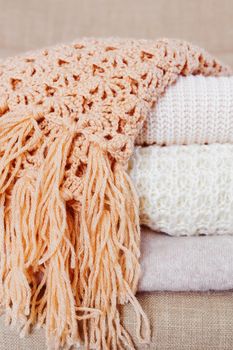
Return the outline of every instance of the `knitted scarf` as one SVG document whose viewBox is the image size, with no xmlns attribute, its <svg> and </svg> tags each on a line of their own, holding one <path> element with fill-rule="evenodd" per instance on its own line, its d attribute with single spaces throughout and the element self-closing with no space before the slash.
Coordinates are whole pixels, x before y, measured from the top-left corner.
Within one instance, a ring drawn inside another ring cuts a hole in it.
<svg viewBox="0 0 233 350">
<path fill-rule="evenodd" d="M 118 305 L 130 302 L 136 311 L 138 323 L 137 333 L 141 342 L 149 342 L 150 335 L 148 320 L 135 296 L 140 273 L 139 259 L 140 233 L 137 193 L 126 171 L 128 161 L 133 151 L 135 140 L 150 110 L 167 87 L 176 81 L 178 76 L 191 74 L 218 75 L 228 74 L 229 70 L 204 51 L 185 42 L 174 40 L 149 41 L 145 40 L 85 39 L 76 42 L 8 59 L 0 63 L 0 302 L 9 322 L 18 324 L 22 337 L 35 324 L 45 327 L 48 347 L 54 348 L 84 345 L 86 349 L 92 348 L 100 350 L 134 348 L 130 337 L 121 323 Z"/>
</svg>

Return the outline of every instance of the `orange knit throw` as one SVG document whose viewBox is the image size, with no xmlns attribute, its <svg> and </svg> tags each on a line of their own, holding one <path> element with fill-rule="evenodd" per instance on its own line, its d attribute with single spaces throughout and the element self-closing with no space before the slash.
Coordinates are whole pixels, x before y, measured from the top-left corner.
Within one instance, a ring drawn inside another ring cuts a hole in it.
<svg viewBox="0 0 233 350">
<path fill-rule="evenodd" d="M 22 336 L 34 325 L 45 327 L 48 347 L 55 348 L 84 344 L 86 349 L 92 348 L 101 350 L 134 348 L 131 338 L 121 324 L 118 304 L 132 303 L 138 318 L 138 336 L 142 342 L 149 342 L 150 334 L 148 321 L 135 296 L 140 272 L 139 260 L 140 252 L 140 232 L 137 194 L 126 172 L 127 163 L 134 147 L 134 142 L 149 112 L 168 85 L 174 83 L 179 75 L 197 74 L 212 75 L 229 74 L 228 68 L 223 66 L 204 51 L 185 42 L 174 40 L 106 40 L 84 39 L 73 43 L 23 55 L 0 62 L 0 302 L 9 323 L 18 323 Z"/>
</svg>

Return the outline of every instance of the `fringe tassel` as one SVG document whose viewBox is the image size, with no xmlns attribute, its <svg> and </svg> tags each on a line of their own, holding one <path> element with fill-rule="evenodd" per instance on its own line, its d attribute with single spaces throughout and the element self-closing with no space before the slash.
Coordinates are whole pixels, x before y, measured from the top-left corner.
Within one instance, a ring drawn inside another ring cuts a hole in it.
<svg viewBox="0 0 233 350">
<path fill-rule="evenodd" d="M 70 205 L 63 197 L 61 187 L 64 177 L 65 168 L 72 141 L 72 134 L 67 130 L 41 143 L 41 133 L 36 120 L 30 117 L 20 118 L 7 118 L 0 117 L 0 299 L 9 323 L 18 324 L 23 337 L 32 326 L 45 327 L 48 347 L 54 349 L 84 344 L 86 349 L 94 348 L 98 350 L 135 349 L 131 339 L 121 324 L 118 304 L 131 303 L 136 311 L 138 323 L 137 335 L 142 343 L 149 342 L 150 334 L 148 320 L 135 296 L 140 270 L 138 261 L 139 257 L 140 233 L 137 196 L 126 172 L 119 166 L 112 164 L 107 153 L 94 144 L 90 144 L 80 210 Z M 38 169 L 30 168 L 20 172 L 25 153 L 39 145 L 43 161 Z M 140 330 L 144 321 L 144 337 Z"/>
<path fill-rule="evenodd" d="M 8 113 L 0 117 L 0 194 L 5 192 L 13 180 L 17 175 L 21 167 L 22 162 L 24 153 L 29 150 L 33 149 L 37 144 L 42 135 L 37 123 L 34 117 L 30 116 L 26 116 L 24 117 L 20 116 L 16 117 Z"/>
<path fill-rule="evenodd" d="M 97 318 L 84 321 L 84 335 L 85 343 L 88 347 L 105 350 L 110 349 L 122 349 L 127 348 L 134 349 L 131 339 L 121 324 L 117 304 L 124 304 L 130 300 L 136 312 L 139 326 L 137 330 L 138 337 L 142 343 L 149 343 L 150 334 L 148 320 L 141 307 L 134 295 L 140 274 L 139 259 L 140 230 L 139 223 L 138 200 L 127 173 L 119 166 L 112 169 L 108 156 L 98 145 L 91 144 L 90 147 L 81 206 L 80 221 L 80 231 L 78 244 L 80 248 L 78 259 L 80 277 L 79 286 L 80 299 L 83 305 L 101 310 L 101 315 Z M 141 337 L 141 330 L 142 320 L 145 324 L 145 336 Z"/>
<path fill-rule="evenodd" d="M 16 319 L 17 309 L 25 308 L 20 319 L 25 320 L 25 315 L 29 314 L 30 292 L 30 288 L 26 277 L 22 275 L 20 268 L 24 264 L 17 252 L 21 249 L 23 243 L 20 236 L 12 234 L 14 224 L 13 219 L 13 214 L 17 215 L 14 211 L 15 208 L 11 206 L 11 198 L 10 194 L 20 172 L 22 163 L 26 152 L 31 150 L 38 145 L 42 135 L 35 118 L 30 115 L 24 117 L 20 116 L 16 117 L 12 113 L 8 112 L 0 117 L 0 304 L 2 309 L 6 309 L 7 314 L 14 322 Z M 22 290 L 17 283 L 10 283 L 16 276 L 15 280 L 20 279 L 23 286 Z M 12 294 L 18 298 L 15 304 L 11 304 L 11 298 Z M 23 305 L 19 304 L 23 298 L 27 304 Z M 15 252 L 14 246 L 18 247 Z M 20 200 L 20 197 L 14 200 Z M 16 275 L 19 271 L 19 276 Z"/>
</svg>

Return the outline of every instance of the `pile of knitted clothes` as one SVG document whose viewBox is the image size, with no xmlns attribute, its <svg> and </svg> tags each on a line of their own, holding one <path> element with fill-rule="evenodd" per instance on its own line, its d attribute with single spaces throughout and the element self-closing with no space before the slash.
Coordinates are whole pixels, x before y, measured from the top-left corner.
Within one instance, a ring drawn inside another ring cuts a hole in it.
<svg viewBox="0 0 233 350">
<path fill-rule="evenodd" d="M 129 165 L 129 171 L 137 190 L 140 200 L 140 216 L 141 224 L 148 226 L 142 228 L 142 253 L 141 262 L 143 271 L 139 287 L 140 291 L 152 291 L 161 290 L 184 291 L 225 290 L 233 288 L 233 138 L 233 77 L 215 77 L 189 76 L 179 78 L 176 84 L 171 86 L 159 101 L 156 107 L 151 113 L 137 140 L 137 146 Z"/>
<path fill-rule="evenodd" d="M 0 304 L 6 316 L 6 321 L 19 329 L 21 336 L 25 336 L 34 326 L 45 328 L 47 346 L 51 349 L 78 347 L 101 350 L 135 349 L 134 344 L 121 319 L 119 305 L 131 304 L 137 316 L 136 336 L 140 344 L 150 343 L 151 336 L 149 319 L 137 299 L 136 294 L 141 275 L 140 290 L 150 290 L 146 279 L 150 278 L 151 289 L 169 289 L 169 280 L 162 270 L 155 273 L 155 267 L 166 265 L 152 260 L 157 256 L 182 265 L 188 258 L 181 255 L 177 237 L 165 242 L 154 242 L 159 236 L 142 233 L 142 255 L 140 222 L 153 230 L 171 235 L 228 234 L 233 232 L 231 213 L 233 201 L 232 161 L 233 97 L 231 70 L 203 50 L 186 42 L 171 39 L 147 40 L 110 39 L 83 39 L 0 61 Z M 165 245 L 167 251 L 162 254 L 149 254 L 154 245 Z M 198 289 L 198 275 L 203 280 L 203 274 L 196 272 L 196 285 L 186 284 L 186 288 Z M 217 251 L 214 241 L 206 244 L 218 260 Z M 211 288 L 211 271 L 205 271 L 209 284 L 201 289 Z M 189 242 L 194 246 L 201 256 L 200 242 Z M 188 255 L 196 262 L 204 257 Z M 152 275 L 147 273 L 148 262 L 153 269 Z M 173 285 L 173 289 L 182 290 L 181 285 Z M 167 284 L 158 277 L 163 274 Z M 222 240 L 221 244 L 230 246 L 227 241 Z M 142 267 L 146 273 L 141 273 L 140 256 Z M 176 250 L 179 257 L 172 256 Z"/>
</svg>

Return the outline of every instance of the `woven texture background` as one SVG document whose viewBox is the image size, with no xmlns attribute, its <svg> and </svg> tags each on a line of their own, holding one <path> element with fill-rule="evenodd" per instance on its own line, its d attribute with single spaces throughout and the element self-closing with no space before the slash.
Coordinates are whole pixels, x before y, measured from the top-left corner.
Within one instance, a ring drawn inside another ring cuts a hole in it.
<svg viewBox="0 0 233 350">
<path fill-rule="evenodd" d="M 138 298 L 149 317 L 152 325 L 152 344 L 148 347 L 137 344 L 135 336 L 136 332 L 136 318 L 132 308 L 128 306 L 122 308 L 122 317 L 127 328 L 131 333 L 139 350 L 233 350 L 233 292 L 228 292 L 224 293 L 155 293 L 151 294 L 147 293 L 141 293 Z M 29 349 L 34 350 L 45 350 L 44 336 L 42 331 L 37 331 L 29 337 L 20 340 L 15 331 L 5 327 L 3 318 L 1 318 L 0 325 L 0 350 L 25 350 Z"/>
<path fill-rule="evenodd" d="M 0 0 L 0 57 L 14 54 L 23 51 L 41 47 L 64 41 L 69 41 L 75 38 L 85 36 L 97 36 L 101 37 L 112 36 L 144 38 L 176 37 L 185 39 L 201 45 L 220 58 L 233 65 L 233 28 L 232 24 L 233 12 L 233 0 L 227 0 L 127 0 L 45 0 L 41 1 L 35 0 Z"/>
</svg>

